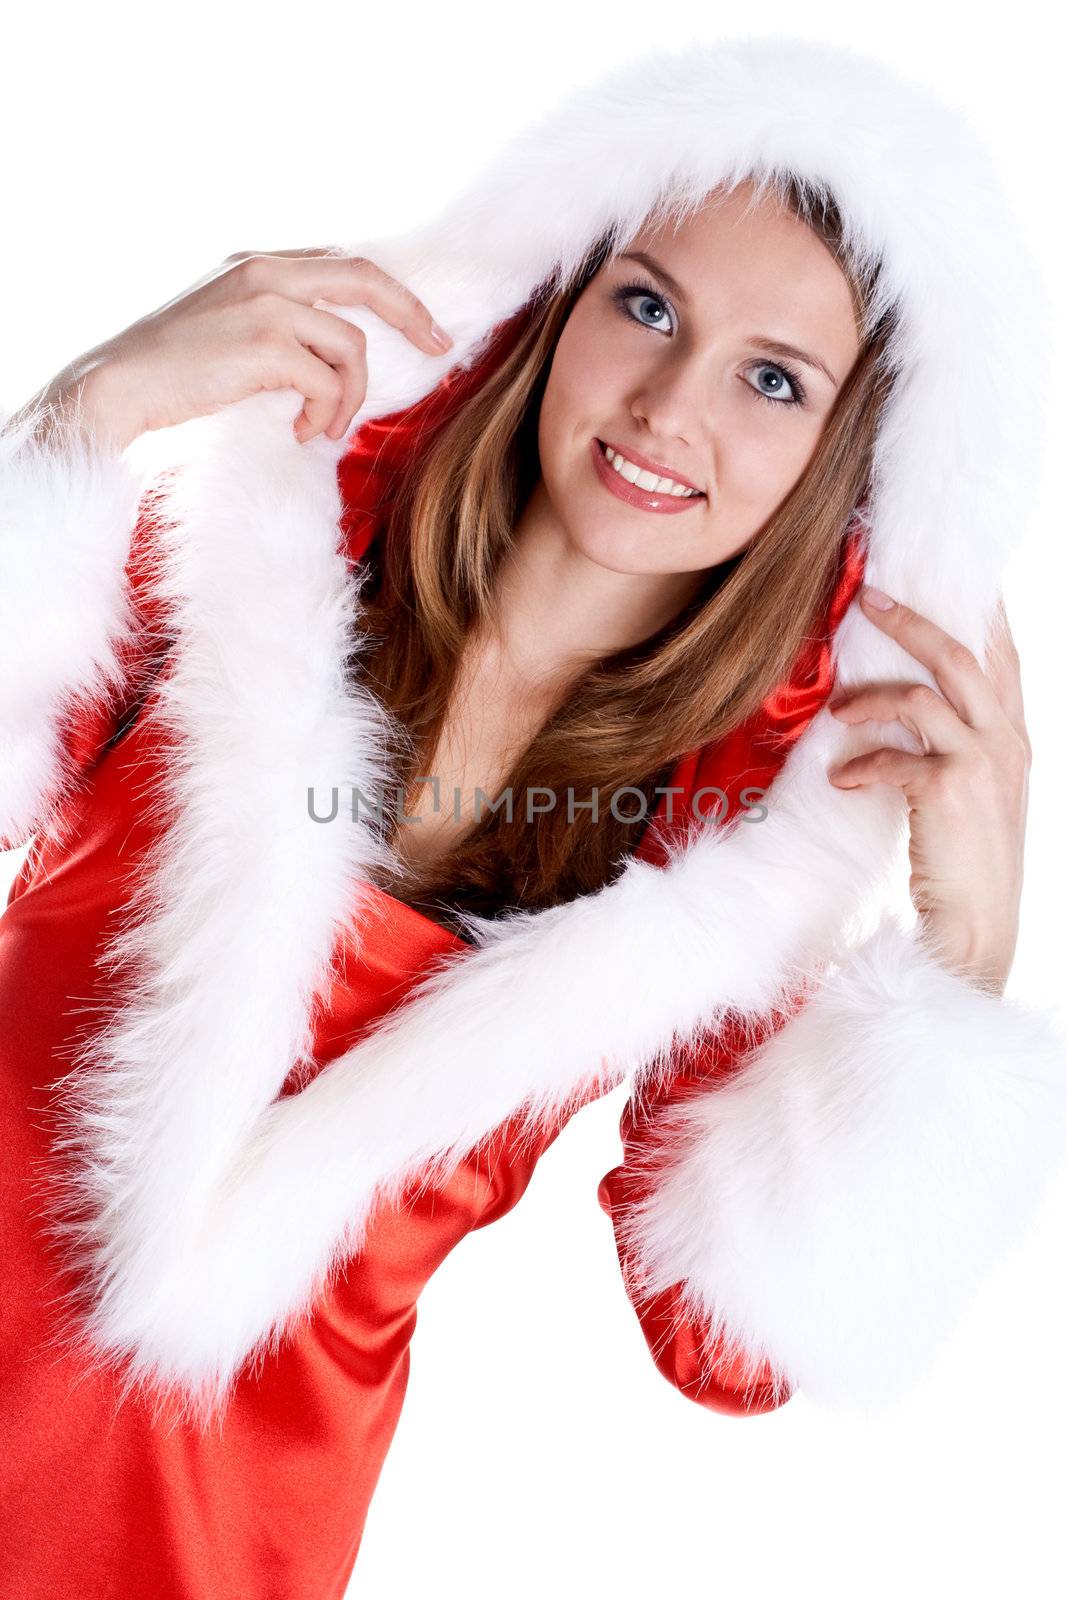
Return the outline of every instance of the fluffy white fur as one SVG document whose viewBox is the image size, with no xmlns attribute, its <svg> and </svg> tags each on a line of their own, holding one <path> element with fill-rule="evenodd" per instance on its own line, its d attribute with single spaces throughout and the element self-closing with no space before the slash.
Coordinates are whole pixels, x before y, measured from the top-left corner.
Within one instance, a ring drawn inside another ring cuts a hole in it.
<svg viewBox="0 0 1067 1600">
<path fill-rule="evenodd" d="M 295 445 L 289 427 L 301 398 L 278 393 L 255 397 L 178 431 L 188 446 L 166 508 L 162 580 L 179 638 L 156 715 L 176 749 L 158 805 L 173 817 L 110 954 L 136 958 L 138 981 L 64 1081 L 68 1196 L 90 1220 L 55 1226 L 84 1267 L 92 1296 L 80 1322 L 103 1361 L 122 1360 L 131 1383 L 176 1388 L 198 1415 L 216 1415 L 245 1360 L 276 1343 L 312 1305 L 332 1266 L 357 1247 L 372 1206 L 417 1170 L 442 1172 L 502 1119 L 523 1109 L 531 1122 L 594 1084 L 656 1074 L 674 1044 L 733 1009 L 759 1016 L 797 979 L 817 973 L 892 866 L 906 822 L 896 790 L 836 791 L 825 768 L 876 743 L 910 744 L 901 726 L 850 728 L 822 713 L 797 745 L 768 797 L 768 819 L 699 838 L 662 870 L 632 861 L 614 885 L 560 909 L 472 925 L 479 946 L 430 973 L 415 996 L 297 1097 L 275 1102 L 291 1066 L 307 1059 L 316 1000 L 328 986 L 340 936 L 374 937 L 360 891 L 378 847 L 366 823 L 314 824 L 306 812 L 307 788 L 375 791 L 385 780 L 383 711 L 365 686 L 345 687 L 342 665 L 359 632 L 358 588 L 338 546 L 337 444 Z M 454 364 L 470 365 L 494 327 L 553 273 L 563 279 L 609 226 L 620 249 L 664 194 L 680 214 L 718 183 L 778 164 L 831 184 L 861 255 L 885 257 L 885 295 L 900 302 L 899 387 L 879 439 L 870 512 L 869 577 L 983 652 L 1004 563 L 1024 526 L 1037 459 L 1032 400 L 1041 294 L 983 154 L 954 115 L 871 60 L 803 40 L 709 46 L 648 59 L 588 90 L 513 145 L 467 197 L 411 237 L 350 245 L 412 285 L 458 340 L 449 357 L 429 358 L 363 308 L 337 308 L 367 331 L 371 385 L 359 423 L 417 400 Z M 839 682 L 930 677 L 853 607 L 835 640 Z M 909 989 L 876 1039 L 880 1074 L 911 1085 Z M 990 1170 L 990 1194 L 1010 1209 L 1009 1175 Z M 1018 1028 L 1011 1038 L 1022 1072 L 1036 1036 Z M 970 991 L 944 973 L 945 990 L 969 1018 Z M 31 608 L 45 567 L 18 575 Z M 51 476 L 39 489 L 49 511 L 59 491 Z"/>
<path fill-rule="evenodd" d="M 63 719 L 82 705 L 105 700 L 120 687 L 123 675 L 116 649 L 134 628 L 124 575 L 138 506 L 140 478 L 121 452 L 103 448 L 71 422 L 59 422 L 48 444 L 33 432 L 45 411 L 40 405 L 16 425 L 7 409 L 0 413 L 0 658 L 0 849 L 16 849 L 41 825 L 67 777 L 58 733 Z"/>
<path fill-rule="evenodd" d="M 618 1231 L 638 1283 L 649 1295 L 681 1282 L 685 1310 L 707 1321 L 709 1346 L 773 1364 L 779 1379 L 827 1408 L 885 1404 L 907 1392 L 928 1371 L 991 1269 L 1022 1239 L 1063 1156 L 1067 1133 L 1067 1080 L 1063 1037 L 1046 1016 L 998 999 L 948 973 L 921 942 L 888 920 L 832 973 L 801 1010 L 719 1086 L 664 1108 L 634 1161 L 648 1195 L 623 1215 Z"/>
</svg>

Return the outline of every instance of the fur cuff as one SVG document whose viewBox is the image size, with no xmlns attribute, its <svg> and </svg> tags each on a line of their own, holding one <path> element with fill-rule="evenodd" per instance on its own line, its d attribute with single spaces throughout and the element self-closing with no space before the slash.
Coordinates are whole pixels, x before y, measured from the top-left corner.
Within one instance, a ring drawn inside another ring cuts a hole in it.
<svg viewBox="0 0 1067 1600">
<path fill-rule="evenodd" d="M 641 1198 L 620 1219 L 620 1240 L 641 1295 L 679 1284 L 688 1310 L 709 1321 L 711 1337 L 748 1360 L 768 1360 L 787 1383 L 828 1408 L 884 1404 L 910 1391 L 927 1373 L 960 1321 L 982 1280 L 1024 1237 L 1063 1154 L 1067 1119 L 1067 1046 L 1048 1016 L 995 997 L 941 966 L 921 938 L 886 920 L 866 943 L 846 957 L 815 994 L 727 1082 L 671 1105 L 640 1148 Z"/>
<path fill-rule="evenodd" d="M 47 443 L 33 434 L 42 406 L 9 430 L 0 432 L 0 848 L 17 848 L 40 824 L 49 805 L 66 778 L 61 732 L 63 718 L 108 695 L 123 680 L 119 646 L 133 628 L 124 570 L 137 518 L 140 479 L 120 452 L 90 438 L 69 419 L 60 419 Z"/>
</svg>

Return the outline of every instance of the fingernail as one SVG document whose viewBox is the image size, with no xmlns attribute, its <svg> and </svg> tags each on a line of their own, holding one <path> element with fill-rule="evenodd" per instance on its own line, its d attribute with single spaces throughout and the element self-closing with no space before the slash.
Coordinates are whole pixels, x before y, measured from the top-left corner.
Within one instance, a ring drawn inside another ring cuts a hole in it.
<svg viewBox="0 0 1067 1600">
<path fill-rule="evenodd" d="M 435 321 L 431 323 L 431 338 L 438 344 L 442 350 L 446 350 L 451 347 L 453 340 Z"/>
<path fill-rule="evenodd" d="M 862 598 L 864 602 L 880 610 L 888 610 L 896 603 L 882 591 L 872 586 L 864 586 L 862 593 Z"/>
</svg>

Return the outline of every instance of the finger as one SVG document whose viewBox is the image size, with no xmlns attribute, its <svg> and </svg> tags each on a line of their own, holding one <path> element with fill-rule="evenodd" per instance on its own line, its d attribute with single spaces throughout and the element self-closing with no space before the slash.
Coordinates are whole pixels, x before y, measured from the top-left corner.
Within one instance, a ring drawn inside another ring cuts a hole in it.
<svg viewBox="0 0 1067 1600">
<path fill-rule="evenodd" d="M 233 252 L 224 259 L 223 266 L 227 267 L 245 262 L 257 257 L 277 259 L 293 259 L 298 260 L 311 258 L 350 259 L 345 252 L 335 246 L 331 247 L 302 247 L 273 251 L 258 250 Z"/>
<path fill-rule="evenodd" d="M 962 722 L 958 714 L 945 698 L 930 686 L 923 684 L 872 685 L 849 695 L 846 700 L 830 706 L 831 714 L 843 722 L 853 724 L 873 720 L 885 723 L 897 720 L 922 742 L 924 753 L 948 753 L 964 749 L 973 737 L 973 730 Z"/>
<path fill-rule="evenodd" d="M 344 390 L 344 380 L 336 369 L 301 344 L 296 343 L 278 358 L 279 386 L 289 386 L 305 397 L 302 411 L 294 421 L 294 432 L 305 432 L 308 438 L 325 429 L 336 415 Z"/>
<path fill-rule="evenodd" d="M 366 387 L 352 371 L 339 367 L 329 359 L 329 352 L 311 344 L 307 347 L 338 374 L 342 384 L 340 397 L 331 412 L 329 391 L 311 407 L 305 406 L 304 412 L 294 425 L 294 429 L 303 443 L 321 432 L 335 440 L 340 439 L 347 430 L 365 398 Z"/>
<path fill-rule="evenodd" d="M 904 791 L 911 801 L 920 791 L 940 758 L 934 755 L 923 756 L 879 746 L 827 771 L 829 782 L 840 788 L 862 787 L 878 783 L 887 783 Z"/>
<path fill-rule="evenodd" d="M 329 247 L 298 247 L 273 251 L 241 251 L 233 253 L 225 259 L 231 262 L 244 260 L 255 255 L 298 258 L 316 256 L 338 256 L 343 254 L 336 245 Z"/>
<path fill-rule="evenodd" d="M 293 331 L 300 342 L 334 368 L 343 380 L 343 391 L 337 409 L 324 428 L 329 437 L 340 438 L 366 398 L 367 381 L 366 336 L 363 330 L 334 313 L 298 306 L 294 310 Z"/>
<path fill-rule="evenodd" d="M 271 289 L 309 307 L 324 299 L 344 308 L 364 304 L 429 354 L 441 356 L 453 341 L 445 334 L 446 345 L 440 344 L 433 335 L 434 320 L 428 308 L 412 291 L 375 264 L 361 257 L 304 255 L 301 259 L 260 253 L 237 263 L 233 270 L 243 274 L 251 286 Z"/>
<path fill-rule="evenodd" d="M 973 652 L 927 617 L 895 599 L 887 610 L 878 609 L 861 593 L 863 613 L 931 671 L 944 695 L 965 723 L 976 729 L 991 728 L 1002 722 L 1005 714 L 993 686 Z"/>
</svg>

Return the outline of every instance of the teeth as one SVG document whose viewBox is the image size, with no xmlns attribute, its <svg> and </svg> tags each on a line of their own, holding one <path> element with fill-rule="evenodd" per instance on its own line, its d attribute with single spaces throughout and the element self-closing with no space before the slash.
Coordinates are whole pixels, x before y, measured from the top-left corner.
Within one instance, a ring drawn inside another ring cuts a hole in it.
<svg viewBox="0 0 1067 1600">
<path fill-rule="evenodd" d="M 605 445 L 604 452 L 607 459 L 614 469 L 629 482 L 647 491 L 653 492 L 666 493 L 676 497 L 694 497 L 701 492 L 676 483 L 671 479 L 658 476 L 638 467 L 623 456 Z"/>
</svg>

